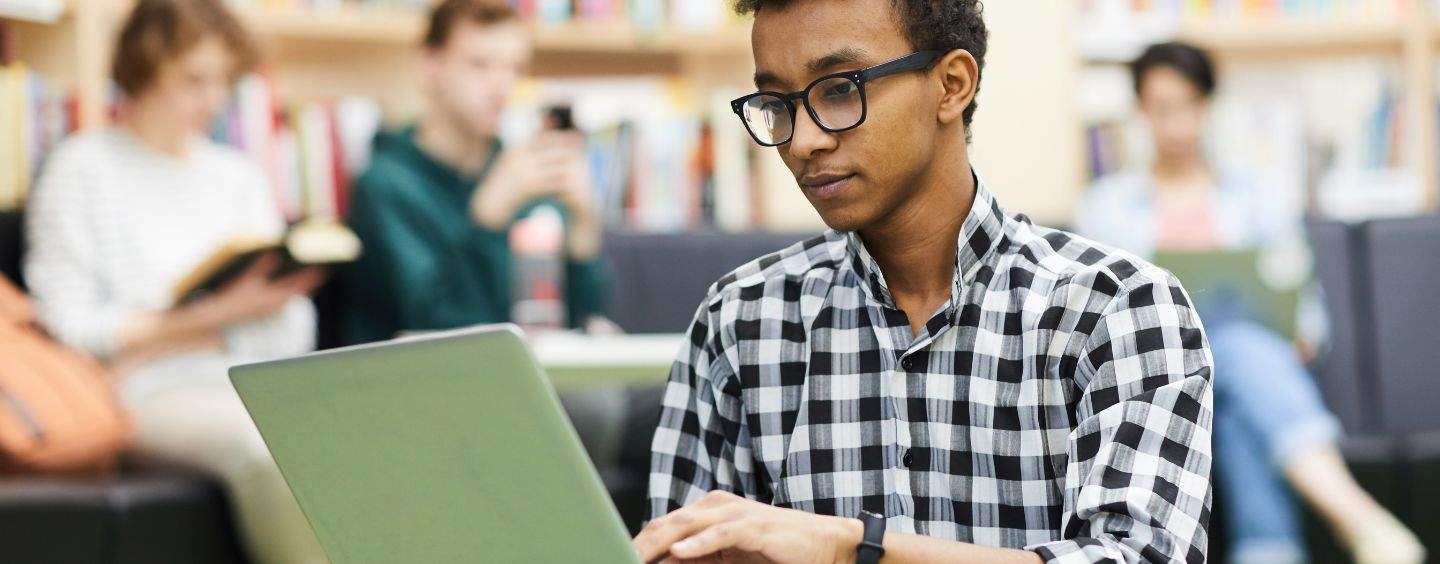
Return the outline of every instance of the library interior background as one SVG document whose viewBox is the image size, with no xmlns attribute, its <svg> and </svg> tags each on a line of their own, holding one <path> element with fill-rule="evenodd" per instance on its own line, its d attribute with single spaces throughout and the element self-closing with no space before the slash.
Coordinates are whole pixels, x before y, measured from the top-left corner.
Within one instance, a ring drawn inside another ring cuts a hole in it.
<svg viewBox="0 0 1440 564">
<path fill-rule="evenodd" d="M 1305 372 L 1291 395 L 1318 395 L 1317 407 L 1339 426 L 1333 445 L 1355 485 L 1398 522 L 1384 533 L 1440 550 L 1440 226 L 1440 0 L 988 0 L 983 10 L 991 34 L 970 152 L 976 172 L 1008 213 L 1125 248 L 1175 271 L 1192 293 L 1242 300 Z M 118 226 L 216 212 L 215 206 L 140 185 L 131 200 L 116 183 L 163 183 L 185 178 L 253 190 L 269 225 L 321 226 L 318 245 L 348 249 L 373 164 L 434 105 L 424 46 L 432 0 L 223 0 L 256 50 L 255 65 L 231 81 L 192 158 L 245 163 L 244 173 L 199 173 L 150 147 L 126 123 L 143 122 L 115 71 L 122 29 L 142 0 L 0 0 L 0 288 L 0 330 L 100 360 L 84 368 L 111 378 L 155 358 L 120 362 L 115 335 L 100 334 L 118 312 L 100 302 L 133 294 L 141 304 L 170 298 L 173 289 L 135 286 L 178 279 L 195 267 L 156 258 L 171 252 L 212 255 L 165 232 Z M 580 319 L 558 273 L 579 281 L 594 273 L 554 259 L 556 215 L 532 214 L 485 241 L 503 249 L 503 320 L 521 322 L 627 525 L 637 531 L 645 519 L 650 441 L 669 369 L 708 287 L 734 268 L 827 229 L 774 149 L 757 146 L 730 103 L 754 90 L 749 17 L 722 0 L 512 0 L 530 57 L 504 94 L 494 135 L 504 149 L 528 147 L 560 122 L 574 128 L 601 246 L 592 266 L 607 278 L 590 318 Z M 119 416 L 116 443 L 76 448 L 114 451 L 100 463 L 74 466 L 26 458 L 24 410 L 0 401 L 0 562 L 263 562 L 275 560 L 254 544 L 229 479 L 210 467 L 150 457 L 134 446 L 160 435 L 142 415 Z M 1214 562 L 1383 562 L 1353 537 L 1363 534 L 1276 455 L 1273 472 L 1287 494 L 1279 511 L 1294 510 L 1299 546 L 1249 547 L 1235 529 L 1237 495 L 1219 466 L 1209 555 Z M 1190 92 L 1201 182 L 1168 181 L 1175 123 L 1187 109 L 1145 99 L 1134 70 L 1155 45 L 1184 46 L 1153 63 Z M 356 303 L 331 278 L 307 286 L 314 350 L 353 344 L 348 308 Z M 19 353 L 0 352 L 0 400 L 40 375 L 36 364 L 9 366 Z M 164 396 L 126 383 L 107 401 L 122 412 Z M 1213 93 L 1196 80 L 1196 52 L 1213 66 Z M 1169 220 L 1127 231 L 1132 209 Z M 76 232 L 127 233 L 123 242 L 91 240 Z M 97 196 L 74 192 L 75 179 L 93 179 Z M 360 234 L 359 255 L 382 249 Z M 101 280 L 116 275 L 131 281 L 109 289 Z M 125 159 L 157 163 L 157 169 L 134 168 Z M 1424 561 L 1403 550 L 1394 562 Z"/>
</svg>

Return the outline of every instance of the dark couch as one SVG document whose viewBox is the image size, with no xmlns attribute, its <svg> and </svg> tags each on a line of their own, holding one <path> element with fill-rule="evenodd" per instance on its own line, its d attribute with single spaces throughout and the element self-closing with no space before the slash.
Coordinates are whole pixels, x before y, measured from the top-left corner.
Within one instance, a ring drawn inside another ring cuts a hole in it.
<svg viewBox="0 0 1440 564">
<path fill-rule="evenodd" d="M 104 478 L 0 478 L 0 562 L 20 564 L 51 564 L 84 563 L 145 564 L 163 562 L 243 563 L 241 552 L 235 539 L 224 494 L 215 482 L 193 472 L 174 468 L 143 467 L 129 460 L 118 475 Z M 23 286 L 21 267 L 23 215 L 0 211 L 0 273 Z"/>
<path fill-rule="evenodd" d="M 629 333 L 680 333 L 689 326 L 709 287 L 725 274 L 754 259 L 788 247 L 807 238 L 804 233 L 726 233 L 642 234 L 611 233 L 606 239 L 606 253 L 614 273 L 608 306 L 612 319 Z"/>
</svg>

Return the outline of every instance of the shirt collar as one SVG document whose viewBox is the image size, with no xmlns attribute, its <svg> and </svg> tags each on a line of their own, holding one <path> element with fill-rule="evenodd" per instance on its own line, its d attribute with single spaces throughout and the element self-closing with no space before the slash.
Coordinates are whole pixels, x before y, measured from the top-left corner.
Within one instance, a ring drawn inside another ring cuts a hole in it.
<svg viewBox="0 0 1440 564">
<path fill-rule="evenodd" d="M 958 235 L 958 245 L 951 303 L 952 307 L 959 304 L 963 289 L 973 284 L 989 256 L 1003 239 L 1006 219 L 1005 213 L 979 176 L 972 171 L 975 187 L 975 198 Z M 858 232 L 849 232 L 847 236 L 847 246 L 851 259 L 851 264 L 867 297 L 891 307 L 896 307 L 884 276 L 878 264 L 865 246 Z"/>
<path fill-rule="evenodd" d="M 489 174 L 498 159 L 503 146 L 498 137 L 493 141 L 493 150 L 488 160 L 478 176 L 466 175 L 433 157 L 419 145 L 416 136 L 418 125 L 413 123 L 393 133 L 382 131 L 375 137 L 375 151 L 392 151 L 405 156 L 408 161 L 426 171 L 436 180 L 436 184 L 450 191 L 459 190 L 462 195 L 468 197 Z"/>
</svg>

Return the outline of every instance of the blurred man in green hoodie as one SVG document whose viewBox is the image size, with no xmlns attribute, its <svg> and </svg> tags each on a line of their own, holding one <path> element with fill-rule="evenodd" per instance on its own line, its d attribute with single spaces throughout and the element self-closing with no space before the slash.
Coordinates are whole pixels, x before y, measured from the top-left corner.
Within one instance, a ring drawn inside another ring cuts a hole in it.
<svg viewBox="0 0 1440 564">
<path fill-rule="evenodd" d="M 542 131 L 528 147 L 502 147 L 496 135 L 506 100 L 531 60 L 531 45 L 525 28 L 506 0 L 444 0 L 432 12 L 421 59 L 421 79 L 430 106 L 416 125 L 377 136 L 372 165 L 356 184 L 350 224 L 366 245 L 363 258 L 343 273 L 345 301 L 343 337 L 350 344 L 387 340 L 400 332 L 438 330 L 510 320 L 512 267 L 508 235 L 511 225 L 539 202 L 558 203 L 566 219 L 565 256 L 566 305 L 571 326 L 581 326 L 599 313 L 604 278 L 598 258 L 601 248 L 601 220 L 594 206 L 582 139 L 572 132 Z"/>
</svg>

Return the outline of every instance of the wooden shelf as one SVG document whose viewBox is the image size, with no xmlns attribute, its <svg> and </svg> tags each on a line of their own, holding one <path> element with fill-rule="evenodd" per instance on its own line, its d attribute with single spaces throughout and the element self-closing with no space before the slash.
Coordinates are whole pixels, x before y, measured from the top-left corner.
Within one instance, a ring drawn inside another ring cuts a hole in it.
<svg viewBox="0 0 1440 564">
<path fill-rule="evenodd" d="M 1221 56 L 1308 57 L 1324 54 L 1350 54 L 1399 53 L 1404 49 L 1408 31 L 1401 22 L 1330 22 L 1323 23 L 1247 24 L 1192 26 L 1181 29 L 1179 39 L 1204 46 Z"/>
<path fill-rule="evenodd" d="M 696 55 L 717 54 L 743 56 L 748 58 L 750 46 L 749 32 L 745 29 L 724 29 L 713 32 L 687 32 L 676 30 L 667 30 L 651 33 L 638 31 L 628 26 L 618 25 L 584 24 L 580 23 L 561 26 L 539 26 L 534 29 L 537 49 L 544 51 L 569 52 L 638 53 L 670 53 L 682 55 Z"/>
<path fill-rule="evenodd" d="M 746 54 L 749 47 L 748 30 L 728 29 L 707 33 L 666 30 L 653 33 L 642 32 L 624 24 L 597 24 L 579 23 L 554 26 L 536 25 L 532 30 L 538 52 L 573 52 L 650 55 L 659 53 L 679 55 L 694 54 Z M 257 34 L 273 40 L 303 42 L 323 42 L 412 47 L 418 44 L 425 24 L 423 17 L 417 14 L 397 14 L 378 11 L 344 10 L 320 13 L 295 10 L 262 10 L 243 13 L 244 20 Z"/>
<path fill-rule="evenodd" d="M 329 41 L 375 44 L 414 45 L 418 43 L 424 24 L 422 17 L 412 14 L 391 14 L 354 10 L 347 10 L 321 14 L 305 11 L 279 9 L 241 12 L 243 18 L 252 31 L 264 37 L 283 40 Z"/>
<path fill-rule="evenodd" d="M 0 20 L 14 20 L 44 23 L 55 23 L 64 15 L 69 8 L 70 1 L 65 0 L 0 0 Z"/>
</svg>

